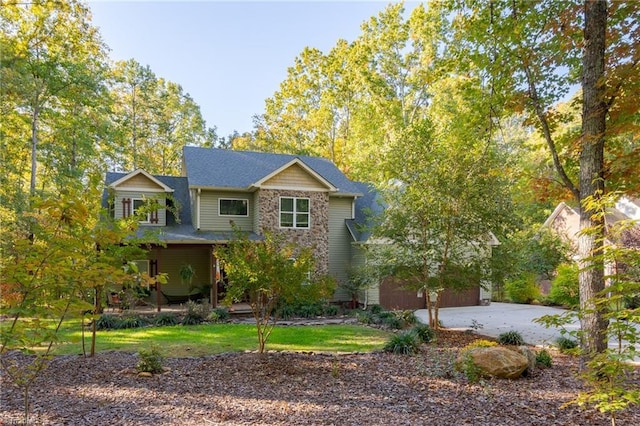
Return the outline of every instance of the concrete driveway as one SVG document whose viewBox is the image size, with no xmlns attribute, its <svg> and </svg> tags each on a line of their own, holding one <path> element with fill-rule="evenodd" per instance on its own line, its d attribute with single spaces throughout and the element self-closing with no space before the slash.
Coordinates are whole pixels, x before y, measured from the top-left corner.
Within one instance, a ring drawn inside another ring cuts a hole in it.
<svg viewBox="0 0 640 426">
<path fill-rule="evenodd" d="M 439 318 L 443 327 L 458 330 L 473 330 L 478 334 L 496 337 L 500 334 L 508 331 L 515 330 L 521 334 L 526 343 L 534 345 L 541 345 L 548 346 L 554 343 L 557 338 L 561 336 L 559 329 L 551 328 L 547 329 L 542 325 L 533 322 L 534 319 L 547 315 L 563 314 L 566 310 L 553 307 L 533 305 L 492 302 L 489 306 L 475 306 L 451 308 L 440 308 L 439 313 Z M 416 315 L 421 322 L 428 323 L 428 313 L 426 309 L 416 310 Z M 565 328 L 570 331 L 579 329 L 579 324 L 575 323 Z"/>
</svg>

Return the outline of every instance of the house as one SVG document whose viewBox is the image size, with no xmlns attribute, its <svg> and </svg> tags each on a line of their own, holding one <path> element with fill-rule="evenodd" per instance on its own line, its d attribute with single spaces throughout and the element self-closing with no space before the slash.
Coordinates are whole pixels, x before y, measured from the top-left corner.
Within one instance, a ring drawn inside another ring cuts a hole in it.
<svg viewBox="0 0 640 426">
<path fill-rule="evenodd" d="M 548 228 L 552 230 L 566 242 L 567 242 L 575 254 L 578 250 L 578 239 L 580 231 L 580 210 L 572 207 L 565 202 L 561 202 L 548 217 L 543 224 L 543 228 Z M 635 222 L 634 230 L 637 234 L 640 227 L 640 199 L 633 197 L 621 197 L 616 203 L 614 207 L 610 208 L 605 215 L 605 224 L 609 230 L 613 229 L 616 225 L 623 222 Z M 615 273 L 618 265 L 614 262 L 607 262 L 605 265 L 605 275 L 611 275 Z M 617 245 L 626 243 L 621 242 L 624 238 L 613 241 L 608 237 L 607 244 Z M 548 281 L 543 283 L 543 292 L 548 292 L 549 285 Z"/>
<path fill-rule="evenodd" d="M 183 151 L 182 176 L 157 176 L 140 169 L 129 173 L 106 173 L 104 203 L 110 207 L 113 217 L 120 218 L 136 214 L 151 199 L 159 207 L 142 218 L 139 233 L 154 231 L 161 244 L 151 244 L 147 259 L 137 260 L 139 268 L 153 276 L 159 273 L 168 273 L 168 283 L 162 285 L 160 293 L 152 294 L 151 299 L 159 305 L 199 294 L 210 294 L 213 306 L 220 300 L 224 289 L 216 285 L 218 265 L 214 255 L 215 246 L 227 243 L 232 236 L 232 222 L 257 242 L 266 231 L 282 233 L 299 245 L 312 248 L 316 262 L 316 273 L 332 275 L 338 282 L 347 280 L 351 266 L 364 263 L 362 245 L 369 237 L 366 225 L 368 212 L 380 212 L 372 186 L 350 180 L 329 160 L 316 157 L 195 147 L 186 146 Z M 391 308 L 411 308 L 410 304 L 387 301 L 384 286 L 368 290 L 361 300 Z M 180 279 L 180 269 L 189 264 L 195 273 L 188 284 Z M 350 296 L 338 289 L 334 301 L 349 301 Z M 414 291 L 412 297 L 424 305 Z M 472 304 L 480 303 L 477 294 Z"/>
</svg>

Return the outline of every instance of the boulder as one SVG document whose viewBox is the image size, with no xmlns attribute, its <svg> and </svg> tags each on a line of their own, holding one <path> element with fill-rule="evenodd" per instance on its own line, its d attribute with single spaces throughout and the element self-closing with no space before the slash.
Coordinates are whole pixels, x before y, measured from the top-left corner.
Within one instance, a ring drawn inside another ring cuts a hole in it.
<svg viewBox="0 0 640 426">
<path fill-rule="evenodd" d="M 472 362 L 477 368 L 480 375 L 484 377 L 493 377 L 511 379 L 520 378 L 529 365 L 527 357 L 513 350 L 499 346 L 491 347 L 480 347 L 467 350 L 461 353 L 456 360 L 456 366 L 463 371 L 465 363 Z"/>
<path fill-rule="evenodd" d="M 522 345 L 517 347 L 517 351 L 528 359 L 528 367 L 524 375 L 530 375 L 534 373 L 536 368 L 537 363 L 536 356 L 536 351 L 531 348 L 532 347 Z"/>
</svg>

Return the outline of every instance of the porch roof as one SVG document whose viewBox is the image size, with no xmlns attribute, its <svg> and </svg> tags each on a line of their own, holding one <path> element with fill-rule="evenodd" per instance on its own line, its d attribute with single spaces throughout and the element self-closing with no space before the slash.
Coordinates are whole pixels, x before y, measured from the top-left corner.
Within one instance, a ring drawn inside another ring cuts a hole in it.
<svg viewBox="0 0 640 426">
<path fill-rule="evenodd" d="M 224 243 L 233 239 L 234 235 L 233 231 L 211 231 L 195 230 L 191 224 L 182 224 L 178 225 L 164 227 L 140 226 L 137 231 L 137 237 L 142 239 L 151 238 L 156 238 L 160 241 L 169 244 L 207 244 Z M 250 240 L 258 241 L 263 238 L 253 232 L 245 232 Z"/>
</svg>

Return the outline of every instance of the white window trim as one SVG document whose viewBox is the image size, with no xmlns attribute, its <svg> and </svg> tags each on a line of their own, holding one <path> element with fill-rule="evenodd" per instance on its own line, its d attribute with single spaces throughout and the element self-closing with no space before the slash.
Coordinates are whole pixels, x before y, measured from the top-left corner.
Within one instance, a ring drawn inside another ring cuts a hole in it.
<svg viewBox="0 0 640 426">
<path fill-rule="evenodd" d="M 279 227 L 282 229 L 297 229 L 304 230 L 311 229 L 311 199 L 308 197 L 282 196 L 280 196 L 279 199 L 278 211 L 278 215 Z M 309 211 L 304 213 L 308 214 L 308 226 L 302 227 L 297 226 L 296 219 L 296 200 L 303 199 L 308 200 L 309 204 Z M 290 227 L 286 226 L 282 226 L 281 220 L 282 216 L 282 211 L 281 207 L 282 203 L 282 199 L 293 199 L 293 212 L 285 212 L 293 214 L 293 226 Z"/>
<path fill-rule="evenodd" d="M 143 205 L 148 200 L 144 198 L 131 198 L 131 214 L 132 216 L 136 216 L 136 212 L 135 203 L 137 201 L 141 201 Z M 146 216 L 146 220 L 139 220 L 139 223 L 144 224 L 150 224 L 151 222 L 151 213 L 147 211 Z"/>
<path fill-rule="evenodd" d="M 222 198 L 218 198 L 218 216 L 231 217 L 249 217 L 250 207 L 250 200 L 247 198 L 240 198 L 220 197 Z M 247 203 L 247 214 L 245 215 L 236 215 L 222 214 L 221 211 L 221 201 L 223 200 L 235 200 L 246 201 Z"/>
</svg>

